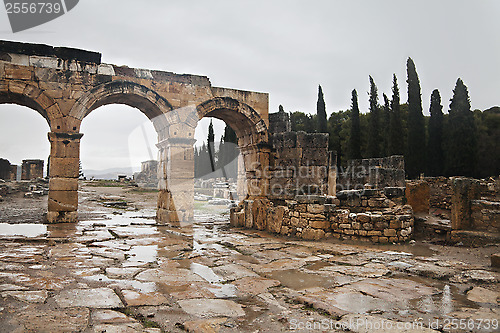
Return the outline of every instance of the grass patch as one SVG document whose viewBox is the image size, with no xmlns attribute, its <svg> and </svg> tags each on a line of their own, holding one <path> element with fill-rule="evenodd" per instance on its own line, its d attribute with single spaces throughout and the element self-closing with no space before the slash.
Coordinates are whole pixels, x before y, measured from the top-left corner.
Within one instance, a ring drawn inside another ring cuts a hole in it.
<svg viewBox="0 0 500 333">
<path fill-rule="evenodd" d="M 130 189 L 129 188 L 128 192 L 139 193 L 158 193 L 158 191 L 157 189 L 143 188 L 139 187 L 135 187 Z"/>
<path fill-rule="evenodd" d="M 129 185 L 127 183 L 123 183 L 113 180 L 95 180 L 93 181 L 86 181 L 85 184 L 86 186 L 95 187 L 124 187 Z"/>
</svg>

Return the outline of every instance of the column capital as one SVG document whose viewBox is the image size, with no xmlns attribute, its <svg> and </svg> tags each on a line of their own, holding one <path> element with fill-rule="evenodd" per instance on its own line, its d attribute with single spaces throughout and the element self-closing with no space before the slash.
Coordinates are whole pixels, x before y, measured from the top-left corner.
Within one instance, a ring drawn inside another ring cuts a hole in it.
<svg viewBox="0 0 500 333">
<path fill-rule="evenodd" d="M 48 136 L 49 141 L 64 140 L 78 140 L 82 138 L 83 134 L 84 133 L 64 132 L 50 132 L 49 131 Z"/>
<path fill-rule="evenodd" d="M 181 138 L 175 137 L 173 138 L 168 138 L 159 142 L 159 143 L 155 145 L 159 148 L 166 148 L 172 146 L 187 146 L 191 147 L 195 144 L 196 140 L 191 138 Z"/>
</svg>

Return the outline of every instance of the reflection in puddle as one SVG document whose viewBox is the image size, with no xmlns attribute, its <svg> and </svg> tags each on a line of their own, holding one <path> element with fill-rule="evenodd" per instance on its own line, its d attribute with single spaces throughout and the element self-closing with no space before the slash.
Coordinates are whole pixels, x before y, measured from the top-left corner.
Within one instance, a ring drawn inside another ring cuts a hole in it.
<svg viewBox="0 0 500 333">
<path fill-rule="evenodd" d="M 190 268 L 193 273 L 198 275 L 211 284 L 211 287 L 206 288 L 211 292 L 218 298 L 229 298 L 236 297 L 237 290 L 235 286 L 231 284 L 224 284 L 225 280 L 213 272 L 213 271 L 210 267 L 196 263 L 191 263 Z"/>
<path fill-rule="evenodd" d="M 441 302 L 441 312 L 445 315 L 447 315 L 453 311 L 453 306 L 452 301 L 453 301 L 450 287 L 449 285 L 445 285 L 443 289 L 442 297 Z"/>
<path fill-rule="evenodd" d="M 336 277 L 332 276 L 330 277 L 307 273 L 294 270 L 285 270 L 283 271 L 276 271 L 269 274 L 270 278 L 280 281 L 282 285 L 296 290 L 300 290 L 317 287 L 329 288 L 341 285 L 340 281 Z M 349 281 L 353 280 L 346 277 Z"/>
<path fill-rule="evenodd" d="M 0 223 L 0 236 L 19 236 L 31 238 L 41 236 L 47 234 L 47 226 L 42 224 L 16 224 Z"/>
<path fill-rule="evenodd" d="M 133 246 L 130 250 L 125 253 L 128 257 L 127 262 L 133 262 L 148 263 L 155 262 L 157 259 L 158 249 L 158 245 L 152 245 L 142 246 L 136 245 L 138 246 Z M 123 266 L 126 266 L 125 262 Z"/>
</svg>

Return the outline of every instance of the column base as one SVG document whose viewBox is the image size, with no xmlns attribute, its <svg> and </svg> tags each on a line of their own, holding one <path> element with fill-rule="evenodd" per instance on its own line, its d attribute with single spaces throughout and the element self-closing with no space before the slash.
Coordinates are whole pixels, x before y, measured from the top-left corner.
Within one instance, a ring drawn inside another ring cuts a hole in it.
<svg viewBox="0 0 500 333">
<path fill-rule="evenodd" d="M 193 211 L 181 210 L 171 210 L 160 208 L 158 207 L 156 217 L 157 225 L 167 225 L 178 226 L 183 227 L 192 224 L 194 215 Z"/>
<path fill-rule="evenodd" d="M 73 223 L 78 221 L 78 212 L 76 211 L 48 211 L 45 218 L 47 223 Z"/>
</svg>

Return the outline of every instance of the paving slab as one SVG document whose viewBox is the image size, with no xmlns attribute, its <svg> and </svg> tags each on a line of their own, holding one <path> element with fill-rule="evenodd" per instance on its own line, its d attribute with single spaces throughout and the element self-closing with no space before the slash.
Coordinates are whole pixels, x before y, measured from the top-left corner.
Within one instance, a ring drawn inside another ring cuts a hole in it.
<svg viewBox="0 0 500 333">
<path fill-rule="evenodd" d="M 81 332 L 87 327 L 89 319 L 89 309 L 85 308 L 75 308 L 52 310 L 47 309 L 34 306 L 31 306 L 26 308 L 10 321 L 10 324 L 17 325 L 25 329 L 20 331 L 48 333 L 59 332 Z"/>
<path fill-rule="evenodd" d="M 467 299 L 474 302 L 481 303 L 499 304 L 500 302 L 500 293 L 495 291 L 491 291 L 491 290 L 480 287 L 474 287 L 473 289 L 467 292 Z"/>
<path fill-rule="evenodd" d="M 161 305 L 168 303 L 168 299 L 163 294 L 156 292 L 147 293 L 143 293 L 132 290 L 121 290 L 122 293 L 127 306 Z"/>
<path fill-rule="evenodd" d="M 44 290 L 40 291 L 6 291 L 1 293 L 0 295 L 5 298 L 6 297 L 12 297 L 25 302 L 34 303 L 44 303 L 48 296 L 48 292 Z"/>
<path fill-rule="evenodd" d="M 430 329 L 420 325 L 410 322 L 400 322 L 369 315 L 345 315 L 339 323 L 340 326 L 345 327 L 351 332 L 360 333 L 438 333 L 439 331 Z"/>
<path fill-rule="evenodd" d="M 120 308 L 124 306 L 120 299 L 111 288 L 96 288 L 94 289 L 74 289 L 64 290 L 54 297 L 55 300 L 58 306 L 62 308 L 75 307 L 102 308 Z"/>
<path fill-rule="evenodd" d="M 126 323 L 137 322 L 137 320 L 133 318 L 129 317 L 123 313 L 112 310 L 104 309 L 105 310 L 99 309 L 92 311 L 91 318 L 92 323 L 97 325 L 98 324 L 117 324 Z"/>
<path fill-rule="evenodd" d="M 193 273 L 188 269 L 180 268 L 168 270 L 158 269 L 149 269 L 138 274 L 135 278 L 141 281 L 159 282 L 166 283 L 178 283 L 185 284 L 191 282 L 199 282 L 204 281 L 201 277 Z"/>
<path fill-rule="evenodd" d="M 221 276 L 224 280 L 231 281 L 237 280 L 246 277 L 258 277 L 259 275 L 249 269 L 237 264 L 228 264 L 226 265 L 218 266 L 212 268 L 215 273 Z"/>
<path fill-rule="evenodd" d="M 279 280 L 269 279 L 263 277 L 257 276 L 259 277 L 245 277 L 237 280 L 233 282 L 233 283 L 240 292 L 255 295 L 261 294 L 266 292 L 269 288 L 278 286 L 281 284 Z"/>
<path fill-rule="evenodd" d="M 245 312 L 241 306 L 241 305 L 233 301 L 228 300 L 216 299 L 191 299 L 187 300 L 181 300 L 177 302 L 185 312 L 192 315 L 203 318 L 216 317 L 240 317 L 245 315 Z"/>
</svg>

